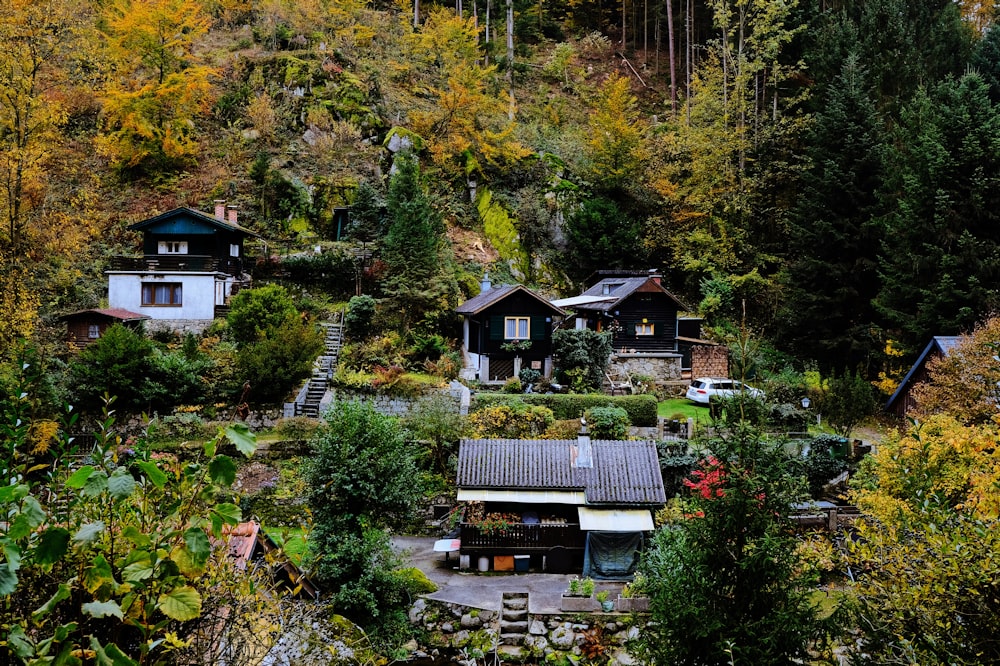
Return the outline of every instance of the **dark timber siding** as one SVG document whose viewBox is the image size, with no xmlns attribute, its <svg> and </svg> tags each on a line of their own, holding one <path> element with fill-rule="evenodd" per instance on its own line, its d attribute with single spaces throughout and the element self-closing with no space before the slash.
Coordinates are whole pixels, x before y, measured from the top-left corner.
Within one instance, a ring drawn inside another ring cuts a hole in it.
<svg viewBox="0 0 1000 666">
<path fill-rule="evenodd" d="M 613 344 L 617 352 L 624 346 L 628 351 L 645 352 L 672 351 L 676 349 L 677 307 L 673 301 L 664 293 L 638 291 L 617 306 L 617 316 L 613 312 L 607 313 L 615 318 L 622 327 L 622 331 L 615 336 Z M 635 335 L 636 325 L 642 323 L 644 319 L 654 325 L 654 334 L 650 336 L 639 336 Z"/>
</svg>

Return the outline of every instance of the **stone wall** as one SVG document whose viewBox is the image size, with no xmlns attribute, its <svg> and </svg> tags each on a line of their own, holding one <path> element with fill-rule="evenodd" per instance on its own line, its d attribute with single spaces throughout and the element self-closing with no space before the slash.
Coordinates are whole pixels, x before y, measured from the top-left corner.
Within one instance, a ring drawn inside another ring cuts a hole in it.
<svg viewBox="0 0 1000 666">
<path fill-rule="evenodd" d="M 355 400 L 372 402 L 375 410 L 382 414 L 399 417 L 406 416 L 412 411 L 416 403 L 428 396 L 408 397 L 394 396 L 382 393 L 374 393 L 344 390 L 337 388 L 332 393 L 331 399 L 349 401 Z M 453 382 L 448 388 L 440 390 L 439 394 L 454 401 L 456 410 L 467 415 L 470 397 L 468 388 L 458 382 Z"/>
<path fill-rule="evenodd" d="M 652 377 L 657 383 L 661 383 L 679 379 L 681 375 L 682 358 L 680 354 L 670 353 L 633 353 L 620 353 L 612 356 L 608 371 L 612 377 L 641 376 Z"/>
<path fill-rule="evenodd" d="M 729 353 L 727 347 L 720 345 L 694 345 L 691 350 L 692 363 L 691 378 L 708 377 L 729 377 Z"/>
<path fill-rule="evenodd" d="M 408 647 L 416 659 L 434 659 L 435 664 L 447 661 L 450 654 L 453 660 L 464 665 L 468 654 L 480 651 L 486 654 L 494 652 L 509 655 L 513 661 L 527 663 L 561 663 L 566 656 L 572 664 L 578 662 L 588 647 L 596 640 L 606 647 L 601 662 L 614 666 L 630 666 L 638 662 L 624 649 L 628 641 L 638 637 L 639 631 L 636 615 L 584 613 L 545 615 L 528 615 L 527 632 L 521 646 L 504 645 L 500 636 L 498 611 L 469 608 L 461 605 L 418 598 L 409 611 L 410 623 L 425 630 L 428 637 L 426 646 L 412 642 Z"/>
</svg>

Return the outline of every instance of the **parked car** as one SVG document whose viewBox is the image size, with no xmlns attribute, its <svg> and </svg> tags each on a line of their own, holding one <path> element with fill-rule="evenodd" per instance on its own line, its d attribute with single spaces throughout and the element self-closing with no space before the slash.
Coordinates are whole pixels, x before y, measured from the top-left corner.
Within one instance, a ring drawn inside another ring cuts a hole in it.
<svg viewBox="0 0 1000 666">
<path fill-rule="evenodd" d="M 694 402 L 702 404 L 708 404 L 713 396 L 720 396 L 729 397 L 743 391 L 754 398 L 763 398 L 765 394 L 761 390 L 750 386 L 736 380 L 725 378 L 704 377 L 693 380 L 686 391 L 686 398 Z"/>
</svg>

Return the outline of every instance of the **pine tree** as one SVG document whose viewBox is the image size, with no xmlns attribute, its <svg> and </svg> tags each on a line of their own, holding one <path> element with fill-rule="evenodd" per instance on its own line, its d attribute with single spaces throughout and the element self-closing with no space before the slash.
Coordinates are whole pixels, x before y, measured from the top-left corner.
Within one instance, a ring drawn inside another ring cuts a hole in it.
<svg viewBox="0 0 1000 666">
<path fill-rule="evenodd" d="M 968 74 L 957 80 L 947 80 L 928 92 L 921 91 L 904 110 L 891 155 L 893 179 L 885 186 L 883 196 L 895 205 L 887 218 L 886 236 L 879 268 L 882 284 L 875 305 L 911 348 L 924 344 L 931 335 L 954 334 L 970 329 L 981 316 L 1000 305 L 997 283 L 1000 278 L 1000 149 L 1000 113 L 989 100 L 987 86 L 977 74 Z"/>
<path fill-rule="evenodd" d="M 870 334 L 876 314 L 871 303 L 878 290 L 876 267 L 881 233 L 878 219 L 881 212 L 877 194 L 882 182 L 882 125 L 870 96 L 866 72 L 856 56 L 850 56 L 833 85 L 828 88 L 823 111 L 817 115 L 807 140 L 811 167 L 802 177 L 800 197 L 790 216 L 790 260 L 782 278 L 786 299 L 779 316 L 784 342 L 800 355 L 818 361 L 823 369 L 855 368 L 882 346 Z"/>
</svg>

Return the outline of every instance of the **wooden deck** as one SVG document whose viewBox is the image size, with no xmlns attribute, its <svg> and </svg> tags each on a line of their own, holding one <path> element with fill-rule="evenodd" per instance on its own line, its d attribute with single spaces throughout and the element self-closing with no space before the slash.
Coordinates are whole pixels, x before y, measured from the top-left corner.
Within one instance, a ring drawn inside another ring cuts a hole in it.
<svg viewBox="0 0 1000 666">
<path fill-rule="evenodd" d="M 496 531 L 489 533 L 484 532 L 474 525 L 463 523 L 461 527 L 461 548 L 463 552 L 471 552 L 488 551 L 496 553 L 525 553 L 545 551 L 555 547 L 574 548 L 584 548 L 585 539 L 578 523 L 556 524 L 551 525 L 514 523 L 502 532 Z"/>
</svg>

